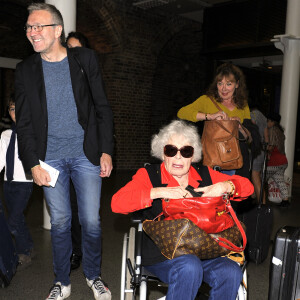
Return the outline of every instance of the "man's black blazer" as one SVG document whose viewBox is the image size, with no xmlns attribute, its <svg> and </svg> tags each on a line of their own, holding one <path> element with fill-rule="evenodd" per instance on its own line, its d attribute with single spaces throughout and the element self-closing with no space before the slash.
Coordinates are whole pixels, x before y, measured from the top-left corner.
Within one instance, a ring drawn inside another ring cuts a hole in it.
<svg viewBox="0 0 300 300">
<path fill-rule="evenodd" d="M 83 146 L 84 152 L 88 159 L 95 165 L 99 165 L 102 153 L 113 154 L 113 114 L 104 92 L 99 63 L 96 54 L 93 50 L 85 48 L 73 48 L 67 50 L 70 72 L 72 86 L 78 114 L 78 121 L 84 130 L 84 142 Z M 39 164 L 39 159 L 43 161 L 45 158 L 47 146 L 47 137 L 48 121 L 46 95 L 43 75 L 41 55 L 36 53 L 18 64 L 15 73 L 15 89 L 17 132 L 19 152 L 25 171 L 29 171 L 34 166 Z M 88 87 L 78 63 L 74 57 L 76 55 L 87 75 L 93 99 L 89 95 Z"/>
</svg>

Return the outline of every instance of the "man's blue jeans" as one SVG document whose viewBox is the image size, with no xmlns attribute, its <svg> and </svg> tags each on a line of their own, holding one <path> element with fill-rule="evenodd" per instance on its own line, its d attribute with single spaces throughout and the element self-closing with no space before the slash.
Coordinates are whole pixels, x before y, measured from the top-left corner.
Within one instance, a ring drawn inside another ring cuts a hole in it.
<svg viewBox="0 0 300 300">
<path fill-rule="evenodd" d="M 11 233 L 15 239 L 16 249 L 18 254 L 22 254 L 29 255 L 30 251 L 33 247 L 33 242 L 28 229 L 25 222 L 24 211 L 28 203 L 28 201 L 32 193 L 33 186 L 33 182 L 26 182 L 4 181 L 4 195 L 5 201 L 8 211 L 8 226 Z"/>
<path fill-rule="evenodd" d="M 72 251 L 71 230 L 71 221 L 70 186 L 70 177 L 74 185 L 77 197 L 79 220 L 81 224 L 82 232 L 82 249 L 83 257 L 82 261 L 84 274 L 90 280 L 94 279 L 100 275 L 101 253 L 101 238 L 100 215 L 99 216 L 100 204 L 101 186 L 102 180 L 100 176 L 100 166 L 94 166 L 85 156 L 82 156 L 70 159 L 50 160 L 44 161 L 56 169 L 60 172 L 55 187 L 43 187 L 46 200 L 50 210 L 51 222 L 51 231 L 53 258 L 54 272 L 56 276 L 54 282 L 61 282 L 64 286 L 70 283 L 69 275 L 70 271 L 70 259 Z"/>
<path fill-rule="evenodd" d="M 159 263 L 150 266 L 146 266 L 147 269 L 161 280 L 168 284 L 168 292 L 165 300 L 194 300 L 203 281 L 207 283 L 211 287 L 209 300 L 235 300 L 237 295 L 238 289 L 242 279 L 242 272 L 237 263 L 227 258 L 220 257 L 218 258 L 206 260 L 201 260 L 197 257 L 193 255 L 184 255 L 177 258 Z"/>
</svg>

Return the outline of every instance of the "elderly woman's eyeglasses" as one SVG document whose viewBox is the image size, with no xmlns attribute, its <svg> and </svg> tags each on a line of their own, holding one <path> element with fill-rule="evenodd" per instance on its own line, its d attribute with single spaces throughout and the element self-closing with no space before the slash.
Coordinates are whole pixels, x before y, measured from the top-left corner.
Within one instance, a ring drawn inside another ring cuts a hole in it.
<svg viewBox="0 0 300 300">
<path fill-rule="evenodd" d="M 44 25 L 39 24 L 35 25 L 25 25 L 24 30 L 27 32 L 25 33 L 29 33 L 33 30 L 37 32 L 41 32 L 42 31 L 44 27 L 55 26 L 59 25 L 57 24 L 52 24 Z"/>
<path fill-rule="evenodd" d="M 176 146 L 168 144 L 169 145 L 165 145 L 164 150 L 164 154 L 168 157 L 174 157 L 178 152 L 178 151 L 180 152 L 182 157 L 186 158 L 190 158 L 193 156 L 194 152 L 194 148 L 191 146 L 184 146 L 179 149 Z"/>
</svg>

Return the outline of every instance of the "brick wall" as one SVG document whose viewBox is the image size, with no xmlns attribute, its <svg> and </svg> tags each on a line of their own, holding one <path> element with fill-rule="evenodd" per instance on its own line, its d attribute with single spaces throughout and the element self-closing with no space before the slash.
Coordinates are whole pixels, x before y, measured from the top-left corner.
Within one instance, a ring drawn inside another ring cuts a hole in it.
<svg viewBox="0 0 300 300">
<path fill-rule="evenodd" d="M 91 46 L 99 55 L 106 91 L 114 113 L 115 135 L 116 145 L 114 159 L 114 165 L 116 169 L 136 169 L 142 166 L 144 162 L 151 161 L 150 154 L 150 145 L 151 137 L 163 125 L 174 119 L 179 108 L 191 102 L 204 93 L 207 86 L 210 81 L 217 60 L 226 57 L 225 53 L 207 51 L 207 35 L 206 39 L 206 53 L 202 56 L 204 43 L 202 24 L 160 11 L 144 10 L 132 6 L 131 1 L 119 0 L 82 0 L 77 2 L 77 30 L 85 34 L 89 39 Z M 0 33 L 1 37 L 0 56 L 22 59 L 34 52 L 25 35 L 23 28 L 27 18 L 26 6 L 33 0 L 15 0 L 9 1 L 1 0 L 0 10 L 1 22 Z M 2 71 L 1 80 L 5 80 L 5 84 L 1 83 L 1 108 L 5 107 L 6 95 L 10 93 L 11 85 L 6 80 L 12 80 L 13 76 L 7 76 Z M 237 44 L 234 50 L 239 51 L 238 43 L 241 29 L 236 26 L 236 35 Z M 214 31 L 207 29 L 208 36 L 213 39 L 216 35 Z M 264 84 L 254 90 L 258 93 L 263 90 Z M 244 49 L 246 45 L 241 40 L 241 48 Z M 220 15 L 217 19 L 222 18 L 223 7 Z M 205 25 L 214 26 L 211 21 Z M 273 28 L 274 23 L 265 29 Z M 266 6 L 258 6 L 263 10 Z M 282 2 L 276 0 L 277 5 Z M 269 5 L 267 1 L 261 1 Z"/>
<path fill-rule="evenodd" d="M 103 1 L 98 7 L 96 2 L 93 10 L 101 17 L 103 23 L 108 25 L 103 29 L 109 32 L 110 40 L 107 39 L 109 52 L 101 55 L 104 79 L 108 96 L 114 113 L 115 133 L 116 145 L 115 149 L 114 164 L 117 169 L 135 169 L 141 167 L 145 162 L 150 161 L 150 145 L 151 137 L 161 126 L 175 117 L 179 107 L 194 100 L 200 91 L 203 77 L 203 58 L 199 56 L 202 41 L 201 24 L 173 16 L 156 15 L 131 6 L 127 6 L 120 1 L 114 1 L 114 5 L 109 6 L 109 1 Z"/>
<path fill-rule="evenodd" d="M 176 113 L 179 107 L 186 103 L 191 102 L 199 93 L 203 76 L 201 72 L 203 60 L 198 54 L 201 48 L 202 41 L 201 24 L 184 19 L 177 16 L 158 14 L 133 7 L 129 1 L 117 0 L 83 0 L 77 2 L 77 30 L 84 33 L 88 38 L 92 47 L 99 55 L 106 91 L 114 113 L 115 135 L 116 148 L 115 146 L 114 164 L 116 169 L 135 169 L 141 166 L 150 159 L 150 145 L 151 137 L 163 124 L 176 117 Z M 0 51 L 0 55 L 21 59 L 30 55 L 33 51 L 22 30 L 27 18 L 26 6 L 32 1 L 26 0 L 15 0 L 8 2 L 2 2 L 2 15 L 10 15 L 8 22 L 12 22 L 18 42 L 17 44 L 3 42 Z M 18 12 L 18 16 L 13 15 L 14 7 Z M 10 41 L 14 34 L 10 33 L 7 37 Z"/>
</svg>

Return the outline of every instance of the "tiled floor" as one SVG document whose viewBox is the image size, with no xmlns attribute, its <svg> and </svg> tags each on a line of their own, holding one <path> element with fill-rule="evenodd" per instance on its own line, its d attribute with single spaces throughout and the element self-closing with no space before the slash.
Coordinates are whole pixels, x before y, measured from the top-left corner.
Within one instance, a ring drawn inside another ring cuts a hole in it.
<svg viewBox="0 0 300 300">
<path fill-rule="evenodd" d="M 45 299 L 53 280 L 52 259 L 51 251 L 50 232 L 42 228 L 43 220 L 42 194 L 40 188 L 35 187 L 34 193 L 27 210 L 27 218 L 38 255 L 31 266 L 22 271 L 18 271 L 14 277 L 9 287 L 0 290 L 0 300 L 22 300 L 26 299 L 40 300 Z M 131 178 L 132 172 L 120 172 L 112 174 L 111 178 L 104 180 L 101 207 L 101 211 L 103 234 L 103 252 L 102 275 L 104 279 L 108 283 L 113 295 L 113 299 L 120 299 L 120 284 L 121 262 L 122 242 L 124 233 L 129 229 L 130 225 L 129 217 L 127 216 L 113 214 L 110 208 L 110 203 L 111 195 L 127 182 Z M 247 268 L 248 274 L 249 296 L 249 300 L 266 300 L 268 296 L 269 269 L 271 253 L 271 246 L 270 253 L 266 261 L 259 265 L 250 262 Z M 299 216 L 300 206 L 300 202 L 298 199 L 300 195 L 300 173 L 295 173 L 294 177 L 292 201 L 290 207 L 286 209 L 281 209 L 273 205 L 274 209 L 274 223 L 272 237 L 273 239 L 277 230 L 284 225 L 300 226 L 300 220 Z M 92 293 L 87 286 L 81 268 L 71 273 L 72 293 L 69 300 L 84 300 L 93 299 Z M 150 300 L 159 298 L 162 293 L 151 291 L 149 297 Z"/>
</svg>

